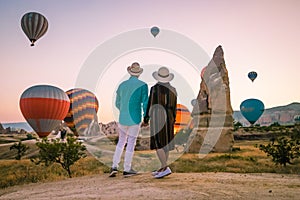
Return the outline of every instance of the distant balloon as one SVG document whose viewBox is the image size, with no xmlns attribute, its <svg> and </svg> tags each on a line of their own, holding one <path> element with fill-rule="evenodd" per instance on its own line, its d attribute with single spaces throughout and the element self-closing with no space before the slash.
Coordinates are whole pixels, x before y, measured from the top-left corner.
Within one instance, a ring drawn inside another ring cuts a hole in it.
<svg viewBox="0 0 300 200">
<path fill-rule="evenodd" d="M 79 88 L 75 88 L 75 89 L 68 90 L 66 93 L 68 96 L 71 102 L 70 108 L 67 115 L 64 120 L 69 128 L 73 131 L 75 135 L 82 135 L 84 132 L 89 126 L 97 117 L 97 113 L 99 105 L 98 101 L 95 95 L 91 92 L 87 90 Z"/>
<path fill-rule="evenodd" d="M 243 101 L 240 106 L 240 110 L 243 116 L 253 125 L 260 117 L 263 114 L 264 110 L 264 106 L 263 102 L 257 99 L 248 99 L 244 101 Z"/>
<path fill-rule="evenodd" d="M 257 72 L 253 71 L 252 71 L 248 73 L 248 78 L 253 82 L 257 77 Z"/>
<path fill-rule="evenodd" d="M 159 33 L 160 31 L 158 27 L 152 27 L 151 29 L 151 33 L 155 38 Z"/>
<path fill-rule="evenodd" d="M 23 16 L 21 20 L 21 25 L 22 29 L 30 41 L 31 42 L 31 46 L 34 46 L 34 43 L 45 34 L 48 28 L 48 22 L 46 18 L 42 15 L 38 13 L 34 12 L 30 12 L 23 15 Z"/>
<path fill-rule="evenodd" d="M 176 121 L 174 127 L 174 132 L 176 133 L 182 129 L 187 128 L 188 125 L 191 119 L 191 114 L 187 107 L 181 104 L 177 104 L 176 111 Z"/>
<path fill-rule="evenodd" d="M 204 78 L 204 74 L 207 67 L 206 65 L 201 71 L 200 75 L 202 79 Z"/>
<path fill-rule="evenodd" d="M 37 134 L 40 137 L 45 137 L 49 135 L 51 131 L 58 127 L 68 112 L 70 104 L 70 100 L 63 90 L 53 86 L 47 85 L 37 85 L 31 87 L 24 91 L 20 98 L 20 108 L 23 115 L 26 120 Z"/>
</svg>

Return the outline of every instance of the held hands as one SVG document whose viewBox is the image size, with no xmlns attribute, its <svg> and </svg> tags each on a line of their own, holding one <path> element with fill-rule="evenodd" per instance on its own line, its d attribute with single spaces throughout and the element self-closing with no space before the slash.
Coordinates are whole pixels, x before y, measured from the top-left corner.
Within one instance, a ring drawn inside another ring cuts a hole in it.
<svg viewBox="0 0 300 200">
<path fill-rule="evenodd" d="M 149 125 L 149 123 L 142 122 L 141 127 L 148 127 Z"/>
<path fill-rule="evenodd" d="M 149 122 L 148 124 L 149 120 L 149 117 L 147 116 L 145 116 L 141 125 L 141 127 L 148 127 L 149 126 Z"/>
</svg>

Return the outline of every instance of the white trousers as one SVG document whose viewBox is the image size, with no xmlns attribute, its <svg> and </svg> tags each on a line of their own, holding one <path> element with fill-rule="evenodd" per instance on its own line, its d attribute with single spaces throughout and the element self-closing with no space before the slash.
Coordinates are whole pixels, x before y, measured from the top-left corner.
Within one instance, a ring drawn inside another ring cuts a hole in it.
<svg viewBox="0 0 300 200">
<path fill-rule="evenodd" d="M 119 132 L 119 137 L 117 145 L 114 154 L 112 167 L 114 168 L 118 168 L 124 148 L 124 147 L 127 142 L 126 150 L 124 158 L 124 171 L 130 171 L 131 169 L 131 163 L 133 158 L 135 145 L 136 145 L 137 136 L 138 136 L 140 128 L 140 124 L 136 125 L 129 126 L 125 126 L 120 124 L 118 124 Z"/>
</svg>

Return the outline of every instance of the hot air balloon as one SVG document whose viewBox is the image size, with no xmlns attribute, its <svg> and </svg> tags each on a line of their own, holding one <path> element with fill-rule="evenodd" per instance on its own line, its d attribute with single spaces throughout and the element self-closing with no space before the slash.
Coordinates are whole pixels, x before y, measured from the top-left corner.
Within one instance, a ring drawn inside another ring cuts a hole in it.
<svg viewBox="0 0 300 200">
<path fill-rule="evenodd" d="M 64 120 L 69 128 L 73 131 L 75 135 L 83 135 L 84 132 L 89 126 L 93 121 L 97 120 L 97 113 L 99 105 L 96 96 L 91 92 L 85 89 L 77 88 L 73 89 L 69 89 L 66 93 L 71 101 L 70 108 L 67 115 Z"/>
<path fill-rule="evenodd" d="M 151 33 L 155 38 L 159 33 L 160 31 L 158 27 L 152 27 L 151 29 Z"/>
<path fill-rule="evenodd" d="M 176 121 L 174 127 L 174 132 L 176 133 L 182 129 L 187 128 L 188 125 L 191 119 L 191 114 L 187 107 L 181 104 L 177 104 L 176 109 Z"/>
<path fill-rule="evenodd" d="M 257 121 L 264 111 L 264 106 L 263 102 L 257 99 L 248 99 L 244 101 L 243 101 L 240 106 L 240 110 L 242 114 L 251 124 L 252 125 Z"/>
<path fill-rule="evenodd" d="M 34 46 L 34 43 L 45 34 L 48 28 L 48 22 L 46 18 L 42 15 L 38 13 L 34 12 L 30 12 L 25 14 L 24 14 L 21 20 L 21 25 L 22 29 L 30 41 L 31 42 L 31 46 Z"/>
<path fill-rule="evenodd" d="M 20 101 L 20 108 L 23 115 L 26 120 L 37 134 L 40 137 L 45 137 L 49 135 L 52 130 L 59 126 L 62 121 L 65 117 L 68 112 L 70 104 L 70 100 L 63 90 L 54 86 L 46 85 L 37 85 L 29 88 L 24 91 L 21 96 Z"/>
<path fill-rule="evenodd" d="M 248 78 L 253 82 L 257 77 L 257 72 L 253 71 L 252 71 L 248 73 Z"/>
<path fill-rule="evenodd" d="M 204 78 L 204 74 L 207 67 L 206 65 L 201 71 L 200 75 L 202 79 Z"/>
</svg>

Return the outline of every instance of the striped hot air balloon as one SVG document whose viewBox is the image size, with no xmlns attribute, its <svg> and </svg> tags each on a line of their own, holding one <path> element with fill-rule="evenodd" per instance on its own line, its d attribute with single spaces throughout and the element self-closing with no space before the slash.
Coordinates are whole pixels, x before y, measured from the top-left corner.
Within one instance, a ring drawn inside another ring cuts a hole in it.
<svg viewBox="0 0 300 200">
<path fill-rule="evenodd" d="M 92 122 L 97 119 L 97 113 L 99 105 L 96 96 L 91 92 L 85 89 L 77 88 L 69 90 L 66 93 L 68 96 L 70 100 L 71 104 L 70 103 L 70 108 L 67 115 L 64 120 L 69 128 L 73 131 L 75 135 L 82 135 Z"/>
<path fill-rule="evenodd" d="M 36 41 L 43 36 L 46 32 L 48 28 L 48 22 L 46 18 L 42 15 L 39 13 L 34 12 L 30 12 L 25 14 L 24 14 L 21 20 L 21 25 L 22 29 L 30 41 L 31 42 L 31 46 L 34 46 L 35 41 Z"/>
<path fill-rule="evenodd" d="M 25 90 L 21 96 L 20 101 L 20 108 L 22 113 L 24 117 L 33 129 L 40 137 L 44 137 L 48 136 L 51 132 L 53 130 L 58 126 L 59 126 L 62 121 L 65 117 L 68 112 L 70 104 L 70 100 L 64 91 L 54 86 L 46 85 L 37 85 L 29 88 Z"/>
<path fill-rule="evenodd" d="M 191 114 L 187 107 L 181 104 L 177 104 L 176 111 L 176 121 L 174 127 L 174 132 L 176 133 L 182 129 L 187 128 L 188 125 L 191 119 Z"/>
</svg>

